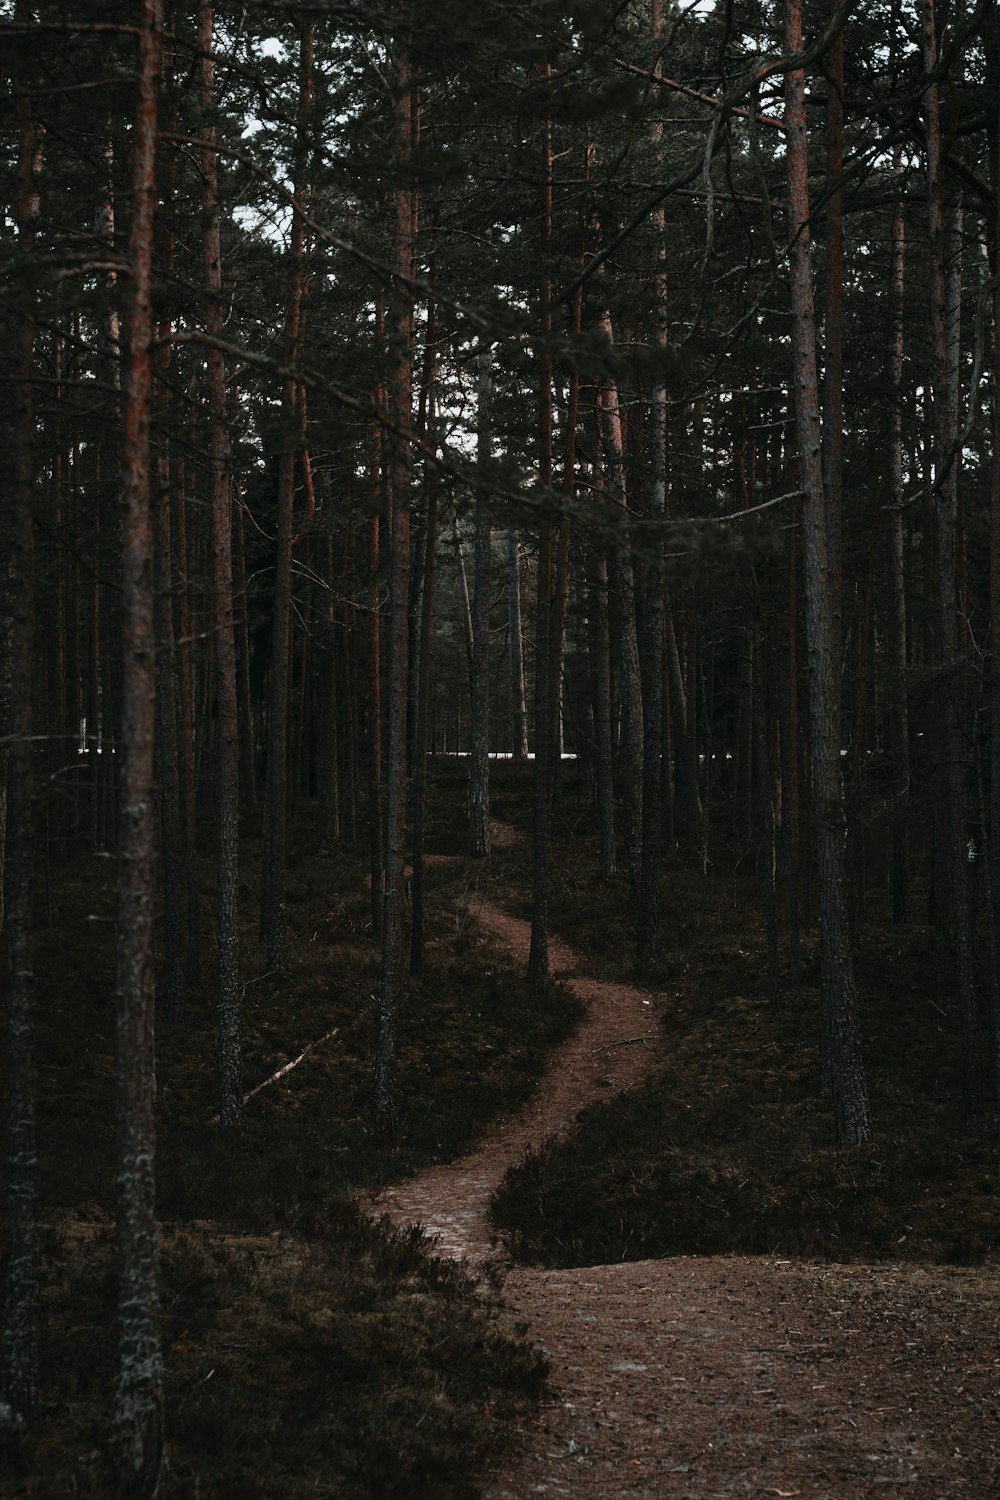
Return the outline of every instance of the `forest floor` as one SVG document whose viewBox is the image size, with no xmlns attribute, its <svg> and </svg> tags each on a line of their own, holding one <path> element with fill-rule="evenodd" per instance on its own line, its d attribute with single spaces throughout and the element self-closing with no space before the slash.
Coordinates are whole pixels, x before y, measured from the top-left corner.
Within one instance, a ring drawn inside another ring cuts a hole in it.
<svg viewBox="0 0 1000 1500">
<path fill-rule="evenodd" d="M 523 1422 L 519 1444 L 492 1470 L 484 1491 L 486 1500 L 524 1500 L 539 1494 L 597 1500 L 613 1495 L 694 1500 L 740 1495 L 845 1500 L 892 1496 L 915 1500 L 1000 1495 L 1000 1288 L 995 1269 L 899 1263 L 817 1263 L 773 1255 L 677 1256 L 552 1269 L 516 1265 L 491 1223 L 491 1206 L 508 1169 L 570 1135 L 582 1109 L 634 1089 L 659 1064 L 672 1036 L 670 1008 L 661 992 L 581 976 L 582 959 L 558 938 L 550 946 L 550 971 L 586 1008 L 585 1020 L 558 1049 L 528 1105 L 493 1128 L 472 1154 L 426 1171 L 373 1197 L 369 1210 L 399 1225 L 419 1223 L 437 1252 L 488 1275 L 550 1361 L 548 1393 L 539 1419 Z M 529 923 L 484 899 L 475 906 L 480 932 L 525 963 L 530 936 Z M 499 825 L 495 842 L 510 847 L 510 830 Z"/>
<path fill-rule="evenodd" d="M 307 817 L 299 820 L 288 868 L 291 977 L 278 981 L 257 938 L 260 838 L 254 814 L 245 815 L 241 851 L 246 1086 L 277 1078 L 251 1100 L 242 1133 L 220 1131 L 214 1065 L 211 826 L 196 876 L 204 942 L 186 1013 L 157 1020 L 158 1181 L 168 1462 L 161 1500 L 424 1500 L 634 1496 L 973 1497 L 999 1495 L 1000 1213 L 996 1132 L 962 1129 L 957 1020 L 929 927 L 892 928 L 874 890 L 856 950 L 875 1133 L 870 1146 L 848 1154 L 833 1148 L 831 1110 L 818 1091 L 819 1011 L 815 938 L 805 922 L 795 976 L 783 924 L 781 994 L 770 998 L 759 888 L 749 855 L 718 844 L 708 869 L 684 847 L 664 863 L 663 934 L 658 960 L 636 971 L 626 878 L 596 876 L 592 809 L 568 772 L 554 811 L 550 955 L 554 981 L 543 995 L 527 987 L 530 767 L 497 767 L 491 793 L 499 834 L 488 862 L 462 857 L 466 769 L 445 759 L 432 765 L 425 969 L 408 980 L 399 1015 L 398 1137 L 391 1151 L 377 1147 L 369 1128 L 379 960 L 361 844 L 321 847 Z M 0 1440 L 0 1500 L 109 1495 L 108 1431 L 116 1358 L 113 1108 L 114 861 L 106 855 L 56 852 L 38 881 L 39 1138 L 42 1178 L 40 1421 L 23 1442 Z"/>
</svg>

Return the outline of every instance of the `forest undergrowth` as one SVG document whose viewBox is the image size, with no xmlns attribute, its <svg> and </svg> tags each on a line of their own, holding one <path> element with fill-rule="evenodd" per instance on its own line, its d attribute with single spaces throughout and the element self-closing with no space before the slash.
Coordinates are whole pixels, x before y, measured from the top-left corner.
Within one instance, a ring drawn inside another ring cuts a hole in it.
<svg viewBox="0 0 1000 1500">
<path fill-rule="evenodd" d="M 794 974 L 784 923 L 781 932 L 781 981 L 775 1005 L 769 999 L 765 913 L 751 859 L 720 843 L 703 873 L 698 849 L 683 847 L 664 867 L 662 943 L 656 962 L 642 970 L 642 983 L 662 997 L 664 1067 L 626 1096 L 581 1114 L 575 1134 L 513 1167 L 495 1198 L 494 1218 L 517 1258 L 547 1265 L 584 1265 L 680 1254 L 775 1254 L 841 1261 L 927 1261 L 976 1266 L 1000 1255 L 997 1121 L 974 1133 L 963 1128 L 958 1003 L 948 990 L 953 972 L 937 958 L 932 926 L 893 927 L 884 890 L 872 887 L 855 944 L 862 1030 L 874 1125 L 873 1140 L 854 1151 L 836 1150 L 833 1111 L 820 1086 L 821 1003 L 817 933 L 804 930 Z M 589 808 L 565 799 L 550 910 L 551 928 L 576 948 L 590 977 L 635 982 L 634 941 L 625 874 L 602 880 L 596 876 Z"/>
<path fill-rule="evenodd" d="M 259 842 L 250 819 L 242 840 L 244 1075 L 248 1091 L 317 1042 L 300 1064 L 249 1101 L 241 1135 L 218 1126 L 214 1017 L 212 1007 L 212 860 L 199 871 L 203 969 L 187 1017 L 158 1017 L 157 1074 L 158 1173 L 169 1471 L 162 1494 L 207 1497 L 472 1495 L 475 1477 L 511 1422 L 538 1401 L 546 1363 L 488 1289 L 426 1255 L 419 1234 L 392 1234 L 370 1224 L 352 1204 L 355 1194 L 467 1149 L 493 1119 L 525 1099 L 579 1008 L 556 986 L 542 1004 L 505 956 L 478 948 L 468 906 L 481 875 L 460 857 L 428 867 L 424 977 L 409 982 L 400 1021 L 395 1149 L 376 1149 L 369 1131 L 379 947 L 373 936 L 363 847 L 321 851 L 300 820 L 288 876 L 291 979 L 282 986 L 269 973 L 257 933 Z M 0 1497 L 112 1494 L 108 1437 L 116 1355 L 113 1160 L 114 861 L 77 853 L 68 861 L 53 859 L 39 893 L 38 958 L 40 1152 L 43 1186 L 42 1400 L 35 1434 L 0 1462 Z M 455 854 L 453 782 L 447 781 L 429 822 L 428 849 Z"/>
<path fill-rule="evenodd" d="M 301 820 L 289 872 L 292 978 L 281 986 L 268 973 L 256 931 L 258 841 L 251 824 L 243 837 L 245 1081 L 249 1089 L 318 1041 L 301 1063 L 250 1101 L 241 1137 L 218 1127 L 211 965 L 211 863 L 200 873 L 204 968 L 187 1017 L 159 1019 L 157 1095 L 169 1474 L 165 1496 L 474 1496 L 477 1473 L 544 1390 L 545 1363 L 492 1290 L 428 1256 L 415 1233 L 390 1234 L 359 1217 L 352 1196 L 468 1148 L 495 1117 L 524 1099 L 579 1012 L 557 983 L 542 1000 L 502 954 L 477 940 L 474 911 L 480 892 L 523 913 L 530 884 L 526 838 L 479 866 L 462 858 L 464 770 L 453 763 L 435 769 L 427 845 L 444 858 L 428 867 L 428 947 L 423 979 L 409 982 L 400 1020 L 399 1135 L 394 1151 L 375 1150 L 369 1128 L 378 961 L 361 849 L 319 850 Z M 859 938 L 862 1013 L 876 1134 L 862 1152 L 836 1153 L 830 1111 L 818 1096 L 818 976 L 812 936 L 803 941 L 798 992 L 787 981 L 776 1009 L 767 1002 L 765 939 L 759 892 L 749 871 L 734 877 L 722 858 L 704 876 L 683 851 L 666 866 L 662 951 L 641 981 L 662 998 L 665 1067 L 648 1084 L 581 1116 L 576 1135 L 510 1171 L 495 1207 L 515 1255 L 553 1265 L 677 1254 L 760 1252 L 837 1259 L 989 1261 L 1000 1243 L 995 1142 L 960 1130 L 956 1026 L 935 986 L 930 929 L 893 930 L 874 916 Z M 79 854 L 52 864 L 39 892 L 40 1133 L 44 1218 L 42 1408 L 37 1432 L 2 1467 L 0 1498 L 109 1494 L 108 1429 L 115 1354 L 112 1145 L 114 861 Z M 596 879 L 590 810 L 567 778 L 555 815 L 551 921 L 597 977 L 635 980 L 625 878 Z M 530 770 L 505 766 L 494 775 L 494 815 L 526 834 L 530 815 Z"/>
</svg>

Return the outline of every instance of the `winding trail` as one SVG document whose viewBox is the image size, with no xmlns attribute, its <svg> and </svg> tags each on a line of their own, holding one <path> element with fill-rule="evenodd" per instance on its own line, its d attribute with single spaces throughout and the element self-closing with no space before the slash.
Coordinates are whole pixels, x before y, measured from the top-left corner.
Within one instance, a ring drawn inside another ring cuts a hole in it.
<svg viewBox="0 0 1000 1500">
<path fill-rule="evenodd" d="M 551 1361 L 550 1396 L 540 1416 L 485 1482 L 483 1500 L 525 1500 L 538 1494 L 584 1500 L 750 1496 L 808 1497 L 812 1500 L 938 1500 L 1000 1496 L 1000 1288 L 995 1268 L 810 1265 L 770 1257 L 688 1257 L 549 1271 L 505 1267 L 489 1225 L 489 1201 L 507 1168 L 531 1148 L 571 1130 L 580 1108 L 631 1086 L 654 1066 L 665 1035 L 664 996 L 575 976 L 578 958 L 566 944 L 550 941 L 550 967 L 587 1006 L 586 1019 L 556 1053 L 535 1095 L 519 1113 L 500 1122 L 474 1153 L 383 1191 L 370 1201 L 370 1212 L 399 1224 L 419 1223 L 440 1255 L 463 1259 L 475 1270 L 489 1261 L 506 1269 L 503 1296 Z M 481 930 L 527 963 L 529 924 L 483 901 L 474 911 Z"/>
<path fill-rule="evenodd" d="M 575 1032 L 554 1051 L 544 1082 L 520 1112 L 502 1120 L 474 1152 L 451 1163 L 429 1169 L 410 1180 L 385 1189 L 372 1200 L 372 1209 L 399 1224 L 419 1222 L 439 1253 L 481 1265 L 493 1251 L 488 1203 L 509 1166 L 531 1149 L 572 1129 L 577 1113 L 592 1102 L 628 1088 L 653 1066 L 662 1032 L 654 1017 L 656 1000 L 644 990 L 569 977 L 577 963 L 573 951 L 558 939 L 549 939 L 550 974 L 566 980 L 571 991 L 587 1005 L 587 1013 Z M 473 908 L 480 932 L 494 938 L 520 962 L 527 965 L 531 925 L 484 901 Z"/>
</svg>

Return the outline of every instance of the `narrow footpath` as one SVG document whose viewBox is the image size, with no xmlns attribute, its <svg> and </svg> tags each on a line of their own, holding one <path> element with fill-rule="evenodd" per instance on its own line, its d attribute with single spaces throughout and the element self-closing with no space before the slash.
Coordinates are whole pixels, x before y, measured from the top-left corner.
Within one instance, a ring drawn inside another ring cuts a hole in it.
<svg viewBox="0 0 1000 1500">
<path fill-rule="evenodd" d="M 549 1397 L 541 1413 L 483 1485 L 484 1500 L 524 1500 L 539 1494 L 589 1500 L 653 1497 L 687 1500 L 734 1496 L 806 1497 L 810 1500 L 858 1500 L 889 1496 L 910 1500 L 1000 1496 L 1000 1292 L 994 1268 L 803 1264 L 775 1257 L 687 1257 L 550 1271 L 510 1266 L 490 1230 L 489 1203 L 508 1166 L 545 1141 L 571 1130 L 582 1107 L 634 1085 L 656 1062 L 659 1048 L 670 1043 L 663 998 L 637 988 L 580 978 L 575 952 L 557 940 L 550 944 L 550 969 L 588 1006 L 585 1020 L 556 1053 L 534 1096 L 517 1116 L 501 1121 L 474 1153 L 381 1192 L 370 1209 L 398 1224 L 420 1223 L 439 1255 L 460 1258 L 474 1271 L 489 1261 L 505 1270 L 503 1296 L 551 1361 Z M 473 910 L 481 932 L 527 963 L 530 925 L 485 902 Z"/>
</svg>

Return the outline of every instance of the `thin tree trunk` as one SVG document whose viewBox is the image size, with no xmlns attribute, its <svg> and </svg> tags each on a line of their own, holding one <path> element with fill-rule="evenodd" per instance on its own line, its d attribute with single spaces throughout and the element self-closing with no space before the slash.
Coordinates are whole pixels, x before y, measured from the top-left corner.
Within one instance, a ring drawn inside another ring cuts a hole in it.
<svg viewBox="0 0 1000 1500">
<path fill-rule="evenodd" d="M 318 732 L 317 755 L 317 787 L 321 845 L 324 851 L 329 851 L 341 838 L 339 758 L 338 753 L 338 701 L 336 644 L 337 634 L 334 594 L 334 537 L 328 532 L 323 539 L 323 572 L 326 582 L 320 614 L 321 630 L 317 660 L 318 681 L 317 690 Z"/>
<path fill-rule="evenodd" d="M 186 867 L 193 868 L 197 852 L 197 766 L 195 735 L 194 682 L 195 673 L 192 657 L 192 634 L 190 592 L 191 563 L 187 535 L 187 477 L 183 459 L 179 457 L 176 469 L 176 558 L 175 571 L 179 584 L 177 619 L 178 641 L 178 676 L 180 731 L 180 768 Z M 193 985 L 198 977 L 200 918 L 197 883 L 192 879 L 188 898 L 188 921 L 189 985 Z"/>
<path fill-rule="evenodd" d="M 381 639 L 382 632 L 381 519 L 377 514 L 370 518 L 368 559 L 370 578 L 367 643 L 367 734 L 370 889 L 373 937 L 377 940 L 381 938 L 385 887 L 382 715 L 382 672 Z M 379 489 L 384 496 L 385 489 L 379 480 Z"/>
<path fill-rule="evenodd" d="M 425 527 L 417 652 L 417 704 L 414 737 L 415 770 L 413 799 L 411 868 L 412 874 L 410 972 L 415 978 L 422 974 L 424 953 L 424 846 L 428 761 L 433 735 L 431 705 L 433 678 L 433 618 L 438 536 L 438 487 L 432 486 L 428 494 Z M 428 307 L 424 344 L 424 362 L 418 402 L 417 428 L 419 436 L 425 440 L 434 429 L 436 360 L 435 336 L 436 332 L 435 305 L 432 299 Z M 434 280 L 433 262 L 428 273 L 430 282 Z M 435 212 L 435 227 L 440 225 L 440 215 Z"/>
<path fill-rule="evenodd" d="M 903 490 L 902 396 L 904 357 L 905 222 L 903 200 L 901 195 L 895 206 L 892 231 L 890 382 L 892 394 L 889 456 L 890 504 L 887 516 L 888 607 L 887 652 L 890 748 L 893 786 L 890 878 L 894 924 L 907 924 L 910 918 L 909 843 L 909 797 L 910 787 L 908 698 L 907 693 L 907 643 Z M 894 171 L 900 172 L 901 146 L 894 150 Z"/>
<path fill-rule="evenodd" d="M 174 622 L 171 499 L 173 479 L 170 440 L 163 432 L 157 443 L 157 492 L 154 505 L 157 594 L 157 745 L 160 774 L 160 819 L 162 834 L 163 933 L 166 983 L 163 1008 L 171 1020 L 186 1020 L 189 985 L 189 946 L 188 893 L 194 877 L 186 861 L 180 778 L 179 714 L 176 635 Z M 161 389 L 169 391 L 172 320 L 165 316 L 157 329 L 160 346 L 156 360 L 156 372 Z M 162 274 L 168 282 L 174 273 L 174 235 L 168 226 L 162 243 Z M 164 164 L 163 199 L 168 208 L 168 225 L 175 201 L 173 157 Z M 168 80 L 173 72 L 173 53 L 164 67 Z M 176 130 L 176 110 L 169 124 Z"/>
<path fill-rule="evenodd" d="M 802 487 L 806 582 L 807 631 L 811 672 L 811 716 L 813 775 L 821 917 L 821 972 L 828 1033 L 831 1042 L 830 1069 L 838 1143 L 849 1148 L 868 1140 L 871 1130 L 857 1013 L 857 994 L 844 890 L 844 814 L 839 749 L 835 642 L 819 412 L 814 303 L 808 229 L 809 217 L 808 147 L 804 71 L 791 67 L 785 77 L 788 218 L 790 241 L 792 332 L 796 426 Z M 785 49 L 791 56 L 802 50 L 802 0 L 788 0 Z"/>
<path fill-rule="evenodd" d="M 508 618 L 511 697 L 512 756 L 516 760 L 526 760 L 529 752 L 522 621 L 520 551 L 517 528 L 512 526 L 507 532 Z"/>
<path fill-rule="evenodd" d="M 844 237 L 843 226 L 844 117 L 844 39 L 842 30 L 833 39 L 826 61 L 827 95 L 827 140 L 826 267 L 827 272 L 823 393 L 823 451 L 831 606 L 832 649 L 839 668 L 843 653 L 843 592 L 842 569 L 843 531 L 843 441 L 844 323 L 843 288 Z M 842 671 L 835 673 L 835 685 L 838 696 L 838 717 L 841 712 Z M 831 13 L 835 12 L 839 0 L 828 0 Z"/>
<path fill-rule="evenodd" d="M 424 940 L 424 828 L 425 814 L 433 634 L 433 607 L 436 564 L 438 495 L 433 489 L 428 500 L 423 568 L 423 589 L 421 603 L 419 662 L 420 685 L 418 699 L 416 738 L 416 767 L 413 822 L 411 944 L 410 971 L 415 978 L 422 973 Z"/>
<path fill-rule="evenodd" d="M 527 976 L 531 988 L 544 991 L 548 984 L 548 872 L 550 837 L 551 753 L 552 715 L 549 694 L 556 690 L 550 680 L 551 655 L 552 531 L 550 520 L 543 519 L 540 526 L 537 571 L 536 654 L 534 718 L 535 724 L 532 851 L 532 921 Z M 544 120 L 542 142 L 543 194 L 542 248 L 544 267 L 541 291 L 542 314 L 538 425 L 539 483 L 544 493 L 551 492 L 553 472 L 553 372 L 551 348 L 552 320 L 551 308 L 552 284 L 549 263 L 553 225 L 553 129 L 551 117 Z M 551 78 L 551 64 L 543 65 L 546 86 Z"/>
<path fill-rule="evenodd" d="M 591 662 L 593 678 L 596 789 L 599 825 L 599 875 L 608 878 L 616 873 L 616 846 L 611 701 L 610 634 L 608 599 L 608 575 L 606 554 L 602 543 L 598 542 L 590 548 L 590 578 Z M 603 469 L 598 474 L 603 483 Z"/>
<path fill-rule="evenodd" d="M 296 381 L 291 376 L 285 380 L 283 403 L 283 439 L 279 463 L 275 579 L 272 630 L 271 689 L 268 725 L 267 816 L 262 922 L 270 967 L 282 979 L 289 974 L 286 886 L 291 629 L 295 475 L 299 432 L 298 409 L 299 399 Z M 309 119 L 313 85 L 313 27 L 311 21 L 303 21 L 300 40 L 298 116 L 293 171 L 290 284 L 285 329 L 288 365 L 294 366 L 300 347 L 304 280 L 306 176 Z"/>
<path fill-rule="evenodd" d="M 36 330 L 35 291 L 27 281 L 21 290 L 15 325 L 16 371 L 14 396 L 15 478 L 11 499 L 3 508 L 6 555 L 3 594 L 3 632 L 10 645 L 9 710 L 0 733 L 11 738 L 7 770 L 10 788 L 8 843 L 7 977 L 8 1039 L 6 1063 L 7 1111 L 5 1151 L 5 1245 L 0 1363 L 0 1394 L 22 1421 L 33 1418 L 38 1382 L 37 1311 L 38 1291 L 38 1165 L 36 1136 L 35 991 L 32 886 L 34 865 L 32 712 L 35 634 L 33 507 L 34 457 L 33 367 Z M 14 206 L 19 248 L 26 267 L 31 267 L 39 209 L 36 175 L 40 165 L 39 144 L 25 78 L 16 63 L 17 110 L 19 131 L 18 159 Z M 30 7 L 21 0 L 16 13 L 19 23 L 30 21 Z"/>
<path fill-rule="evenodd" d="M 769 1005 L 776 1010 L 780 997 L 780 982 L 776 883 L 777 869 L 777 821 L 776 810 L 778 782 L 766 683 L 764 648 L 758 617 L 753 629 L 751 648 L 754 678 L 754 731 L 763 827 L 762 833 Z M 756 612 L 759 618 L 759 593 Z"/>
<path fill-rule="evenodd" d="M 660 935 L 660 893 L 663 850 L 663 809 L 662 805 L 664 584 L 662 541 L 654 541 L 652 560 L 645 569 L 643 584 L 641 676 L 643 738 L 641 860 L 638 897 L 637 955 L 640 963 L 650 960 L 658 951 Z M 661 376 L 651 392 L 648 431 L 650 481 L 648 509 L 653 520 L 664 518 L 667 508 L 668 392 Z M 666 214 L 662 204 L 655 212 L 653 224 L 656 240 L 653 286 L 655 301 L 655 340 L 660 351 L 666 351 L 669 341 Z M 651 9 L 651 43 L 658 55 L 663 29 L 663 0 L 654 0 Z M 663 166 L 663 123 L 658 121 L 650 130 L 655 158 Z M 653 69 L 659 74 L 659 55 Z"/>
<path fill-rule="evenodd" d="M 855 689 L 849 755 L 850 791 L 848 801 L 848 866 L 850 878 L 849 914 L 853 933 L 859 932 L 866 921 L 866 857 L 864 772 L 868 751 L 868 704 L 875 632 L 874 612 L 875 606 L 874 547 L 870 540 L 865 571 L 865 588 L 862 606 L 856 613 L 854 632 L 856 647 Z"/>
<path fill-rule="evenodd" d="M 990 563 L 989 567 L 990 633 L 989 691 L 990 695 L 990 805 L 989 810 L 991 909 L 991 927 L 995 950 L 1000 934 L 1000 197 L 998 193 L 992 227 L 993 321 L 992 365 L 993 369 Z M 994 121 L 993 154 L 994 181 L 1000 180 L 1000 20 L 995 12 L 987 53 L 987 82 L 993 86 L 998 110 Z M 1000 974 L 997 970 L 997 955 L 994 951 L 991 980 L 993 1039 L 993 1059 L 995 1084 L 994 1105 L 1000 1105 Z"/>
<path fill-rule="evenodd" d="M 569 591 L 571 534 L 570 515 L 577 479 L 577 449 L 580 391 L 580 373 L 575 364 L 570 373 L 565 424 L 566 444 L 562 480 L 563 509 L 555 536 L 553 555 L 552 603 L 550 612 L 548 680 L 551 686 L 549 741 L 551 752 L 550 803 L 557 792 L 562 770 L 563 735 L 563 666 Z M 582 329 L 582 293 L 579 288 L 573 299 L 571 328 L 574 338 L 579 339 Z"/>
<path fill-rule="evenodd" d="M 234 578 L 233 582 L 238 652 L 240 725 L 240 739 L 243 767 L 241 787 L 245 803 L 252 808 L 257 804 L 257 785 L 255 709 L 251 686 L 245 539 L 244 501 L 235 480 L 231 474 L 230 483 L 232 497 Z"/>
<path fill-rule="evenodd" d="M 463 638 L 465 642 L 470 689 L 474 668 L 474 640 L 473 615 L 464 556 L 462 533 L 459 526 L 457 510 L 452 507 L 452 533 L 458 574 L 459 588 L 462 611 Z"/>
<path fill-rule="evenodd" d="M 798 664 L 799 595 L 798 564 L 800 526 L 797 502 L 793 501 L 790 525 L 788 576 L 787 676 L 784 733 L 782 737 L 782 819 L 784 877 L 787 882 L 790 984 L 794 994 L 799 988 L 800 928 L 800 859 L 801 847 Z"/>
<path fill-rule="evenodd" d="M 733 832 L 739 849 L 746 851 L 751 847 L 753 818 L 752 811 L 753 765 L 754 756 L 755 688 L 753 665 L 753 637 L 749 629 L 742 629 L 739 638 L 736 739 L 734 747 L 734 783 Z"/>
<path fill-rule="evenodd" d="M 374 1088 L 374 1135 L 380 1144 L 392 1144 L 395 1133 L 395 1075 L 398 1009 L 403 980 L 409 625 L 410 493 L 412 462 L 411 439 L 413 376 L 414 306 L 410 283 L 413 274 L 416 190 L 408 180 L 416 130 L 417 106 L 413 77 L 406 57 L 399 55 L 396 62 L 396 145 L 399 174 L 395 192 L 395 366 L 390 396 L 394 424 L 390 490 L 389 559 L 388 726 L 386 794 L 386 875 Z"/>
<path fill-rule="evenodd" d="M 155 648 L 152 526 L 150 500 L 150 416 L 153 326 L 151 289 L 156 191 L 157 104 L 163 36 L 162 0 L 142 0 L 138 35 L 137 100 L 132 146 L 132 217 L 129 247 L 127 378 L 123 420 L 124 538 L 123 599 L 125 638 L 120 766 L 120 826 L 116 1009 L 116 1101 L 120 1278 L 118 1318 L 119 1358 L 113 1410 L 114 1454 L 119 1491 L 128 1496 L 151 1496 L 157 1488 L 163 1449 L 163 1366 L 161 1346 L 155 1189 L 153 926 L 155 917 L 153 796 L 154 755 Z"/>
<path fill-rule="evenodd" d="M 964 729 L 962 709 L 965 693 L 959 646 L 957 575 L 957 421 L 958 299 L 949 286 L 948 254 L 959 255 L 958 235 L 946 222 L 944 168 L 937 83 L 930 85 L 925 96 L 931 285 L 931 328 L 934 362 L 934 434 L 936 447 L 933 510 L 937 547 L 938 652 L 942 681 L 941 749 L 944 761 L 941 854 L 946 874 L 948 901 L 938 908 L 939 941 L 946 940 L 949 920 L 954 939 L 954 959 L 963 1059 L 963 1112 L 968 1123 L 979 1121 L 986 1107 L 986 1049 L 975 986 L 966 846 L 966 809 Z M 937 32 L 934 0 L 922 0 L 925 68 L 932 73 L 937 61 Z"/>
<path fill-rule="evenodd" d="M 371 911 L 373 938 L 381 939 L 385 888 L 385 840 L 383 783 L 382 706 L 382 574 L 381 543 L 388 488 L 383 470 L 383 432 L 377 425 L 373 433 L 368 475 L 369 493 L 373 510 L 368 527 L 368 562 L 370 579 L 368 621 L 367 720 L 368 742 L 368 796 Z M 384 306 L 381 299 L 376 306 L 375 339 L 381 344 L 385 334 Z M 381 383 L 376 386 L 374 397 L 378 410 L 386 397 Z"/>
<path fill-rule="evenodd" d="M 676 781 L 678 785 L 675 800 L 682 831 L 692 837 L 700 837 L 704 820 L 699 788 L 696 706 L 690 695 L 678 638 L 678 628 L 674 618 L 674 610 L 668 606 L 665 610 L 665 629 L 667 668 L 674 710 Z M 677 601 L 679 614 L 693 616 L 694 612 L 690 607 L 690 589 L 687 600 Z M 694 640 L 689 638 L 687 654 L 690 663 L 694 650 Z M 691 677 L 690 666 L 687 678 Z"/>
<path fill-rule="evenodd" d="M 209 393 L 209 452 L 214 654 L 215 667 L 219 838 L 218 887 L 218 939 L 219 988 L 217 1001 L 220 1120 L 225 1128 L 243 1123 L 242 1044 L 239 932 L 239 727 L 233 595 L 232 498 L 223 352 L 210 344 L 206 352 Z M 210 123 L 214 99 L 213 0 L 198 0 L 199 95 L 205 113 L 202 179 L 203 274 L 206 299 L 206 330 L 211 340 L 220 338 L 223 326 L 221 258 L 215 127 Z"/>
<path fill-rule="evenodd" d="M 625 794 L 625 840 L 631 900 L 635 906 L 638 902 L 642 863 L 643 711 L 632 548 L 627 533 L 614 546 L 612 579 L 614 585 L 623 727 L 622 763 Z M 598 417 L 602 448 L 605 456 L 607 489 L 611 499 L 621 510 L 623 527 L 628 507 L 625 477 L 624 444 L 620 398 L 617 381 L 612 378 L 603 381 L 598 393 Z M 605 310 L 596 325 L 610 345 L 614 340 L 610 314 Z"/>
<path fill-rule="evenodd" d="M 469 855 L 474 858 L 488 857 L 490 850 L 489 817 L 489 749 L 491 685 L 489 667 L 489 615 L 493 586 L 490 504 L 486 484 L 481 482 L 476 498 L 473 607 L 472 612 L 472 665 L 470 679 L 471 734 L 469 784 Z M 484 348 L 477 357 L 477 461 L 480 477 L 488 473 L 492 458 L 492 396 L 491 351 Z"/>
</svg>

